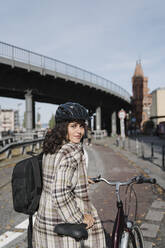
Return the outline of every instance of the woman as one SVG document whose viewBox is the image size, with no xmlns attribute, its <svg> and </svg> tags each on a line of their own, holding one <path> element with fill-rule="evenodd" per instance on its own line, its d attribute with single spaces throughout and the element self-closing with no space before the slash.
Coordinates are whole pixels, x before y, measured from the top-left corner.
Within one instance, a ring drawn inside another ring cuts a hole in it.
<svg viewBox="0 0 165 248">
<path fill-rule="evenodd" d="M 85 242 L 85 248 L 105 248 L 105 238 L 103 229 L 96 210 L 89 200 L 87 188 L 88 186 L 88 181 L 86 171 L 85 157 L 83 151 L 82 145 L 80 141 L 83 137 L 85 129 L 85 121 L 89 118 L 86 109 L 78 103 L 72 103 L 68 102 L 59 106 L 56 112 L 55 118 L 56 124 L 54 129 L 49 133 L 47 135 L 44 142 L 43 151 L 44 152 L 43 159 L 43 189 L 37 214 L 34 226 L 34 246 L 37 248 L 76 248 L 80 247 L 80 243 L 69 237 L 63 237 L 56 235 L 53 231 L 56 224 L 63 223 L 86 223 L 88 231 L 88 238 Z"/>
</svg>

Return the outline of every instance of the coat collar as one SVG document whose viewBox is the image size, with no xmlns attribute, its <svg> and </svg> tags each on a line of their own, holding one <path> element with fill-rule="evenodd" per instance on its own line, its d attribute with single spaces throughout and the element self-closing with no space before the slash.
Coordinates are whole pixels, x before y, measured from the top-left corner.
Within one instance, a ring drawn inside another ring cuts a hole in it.
<svg viewBox="0 0 165 248">
<path fill-rule="evenodd" d="M 77 149 L 83 152 L 83 144 L 81 142 L 79 143 L 65 142 L 64 141 L 63 146 L 65 146 L 70 147 L 75 150 L 76 149 L 77 151 Z"/>
</svg>

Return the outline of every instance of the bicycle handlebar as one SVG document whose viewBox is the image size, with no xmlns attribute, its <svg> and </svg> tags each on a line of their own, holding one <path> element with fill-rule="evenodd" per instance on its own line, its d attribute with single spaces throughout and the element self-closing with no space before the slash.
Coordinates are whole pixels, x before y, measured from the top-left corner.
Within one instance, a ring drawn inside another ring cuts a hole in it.
<svg viewBox="0 0 165 248">
<path fill-rule="evenodd" d="M 123 182 L 119 182 L 119 181 L 117 182 L 109 181 L 106 179 L 101 177 L 101 175 L 98 175 L 100 176 L 93 178 L 89 178 L 96 183 L 103 181 L 110 185 L 114 186 L 118 184 L 118 185 L 122 186 L 125 185 L 129 185 L 133 183 L 140 184 L 145 183 L 156 184 L 156 179 L 154 178 L 147 178 L 143 176 L 138 176 L 134 177 L 127 181 Z"/>
<path fill-rule="evenodd" d="M 156 179 L 154 178 L 148 178 L 141 176 L 137 176 L 136 179 L 136 183 L 138 184 L 145 183 L 156 184 Z"/>
<path fill-rule="evenodd" d="M 137 176 L 132 178 L 127 181 L 123 182 L 117 181 L 115 182 L 106 180 L 106 179 L 101 177 L 101 175 L 97 176 L 99 177 L 93 178 L 89 178 L 96 183 L 103 181 L 109 185 L 114 186 L 116 187 L 116 191 L 117 201 L 120 202 L 121 202 L 120 197 L 120 187 L 123 186 L 128 186 L 132 184 L 132 185 L 135 184 L 149 183 L 154 184 L 156 183 L 156 179 L 154 178 L 147 178 L 143 176 Z"/>
</svg>

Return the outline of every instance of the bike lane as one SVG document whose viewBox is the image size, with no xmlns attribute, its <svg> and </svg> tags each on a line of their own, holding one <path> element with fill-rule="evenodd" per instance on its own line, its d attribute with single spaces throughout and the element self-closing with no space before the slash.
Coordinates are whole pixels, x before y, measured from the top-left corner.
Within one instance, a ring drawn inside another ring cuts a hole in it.
<svg viewBox="0 0 165 248">
<path fill-rule="evenodd" d="M 126 180 L 133 176 L 139 175 L 144 173 L 144 171 L 138 167 L 135 163 L 123 156 L 119 151 L 115 151 L 109 147 L 109 144 L 103 142 L 102 145 L 85 146 L 89 156 L 89 176 L 94 177 L 100 174 L 104 177 L 108 179 L 115 180 Z M 104 227 L 108 233 L 112 233 L 112 228 L 114 221 L 116 212 L 116 208 L 115 193 L 114 188 L 105 184 L 102 181 L 101 183 L 90 185 L 90 192 L 91 198 L 98 211 L 99 214 L 103 222 Z M 156 187 L 148 184 L 144 184 L 142 185 L 136 185 L 136 189 L 138 200 L 139 205 L 138 212 L 138 221 L 140 225 L 149 222 L 146 219 L 146 215 L 149 218 L 153 217 L 153 212 L 148 211 L 155 209 L 151 206 L 156 202 L 162 203 L 163 197 L 162 189 L 156 185 Z M 145 248 L 150 248 L 155 247 L 160 248 L 164 248 L 165 240 L 164 236 L 165 226 L 165 218 L 163 218 L 163 221 L 148 220 L 153 225 L 159 225 L 159 229 L 155 231 L 150 230 L 150 233 L 156 233 L 156 237 L 152 238 L 150 237 L 144 239 L 147 241 Z M 9 248 L 20 248 L 27 247 L 26 231 L 22 235 L 19 240 L 14 241 L 10 244 L 2 247 Z M 162 206 L 161 206 L 159 213 L 163 213 Z M 121 193 L 123 199 L 124 194 L 123 189 Z M 131 209 L 131 215 L 133 215 L 133 211 Z M 147 227 L 144 226 L 144 229 L 147 230 Z M 18 213 L 18 218 L 20 215 Z"/>
<path fill-rule="evenodd" d="M 145 184 L 140 185 L 135 185 L 135 190 L 137 195 L 138 201 L 138 208 L 137 223 L 141 226 L 145 235 L 145 247 L 147 248 L 154 247 L 163 248 L 165 243 L 164 230 L 164 224 L 165 220 L 164 216 L 165 210 L 164 193 L 163 189 L 157 185 Z M 120 181 L 124 181 L 134 176 L 141 174 L 147 176 L 143 169 L 137 166 L 131 159 L 127 158 L 117 150 L 115 151 L 109 147 L 110 146 L 104 143 L 101 145 L 95 145 L 87 148 L 89 157 L 91 164 L 89 163 L 89 176 L 96 176 L 102 171 L 102 176 L 110 180 Z M 90 186 L 91 198 L 99 213 L 100 217 L 107 232 L 111 234 L 114 221 L 116 213 L 116 201 L 114 188 L 111 187 L 102 182 L 98 184 Z M 130 209 L 130 216 L 132 219 L 134 215 L 135 199 L 132 198 L 132 204 L 133 208 Z M 121 198 L 124 199 L 124 187 L 121 191 Z M 93 169 L 91 174 L 90 167 L 94 168 L 94 164 L 95 163 L 96 171 L 95 173 Z M 96 157 L 94 153 L 97 153 L 97 156 L 99 156 L 99 161 Z"/>
</svg>

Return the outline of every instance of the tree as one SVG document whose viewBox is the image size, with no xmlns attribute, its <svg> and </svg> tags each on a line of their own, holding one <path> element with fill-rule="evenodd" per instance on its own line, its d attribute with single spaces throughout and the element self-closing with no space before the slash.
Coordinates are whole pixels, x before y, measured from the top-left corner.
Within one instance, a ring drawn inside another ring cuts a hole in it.
<svg viewBox="0 0 165 248">
<path fill-rule="evenodd" d="M 53 113 L 52 116 L 50 120 L 49 121 L 49 128 L 52 128 L 50 129 L 54 128 L 55 124 L 55 115 Z"/>
</svg>

